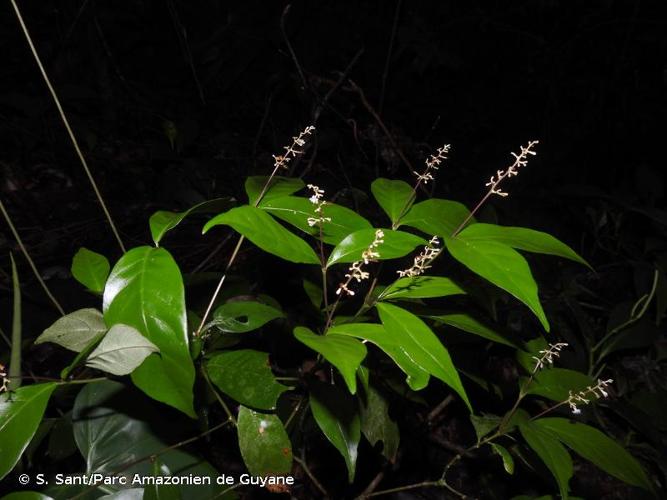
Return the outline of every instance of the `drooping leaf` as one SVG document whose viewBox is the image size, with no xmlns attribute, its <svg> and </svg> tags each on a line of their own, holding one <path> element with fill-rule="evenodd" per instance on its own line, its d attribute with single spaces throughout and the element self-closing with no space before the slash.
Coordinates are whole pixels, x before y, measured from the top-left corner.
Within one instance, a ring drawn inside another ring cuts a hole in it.
<svg viewBox="0 0 667 500">
<path fill-rule="evenodd" d="M 75 255 L 72 262 L 71 271 L 74 278 L 93 292 L 101 293 L 103 289 L 110 270 L 110 266 L 109 262 L 105 256 L 82 247 L 78 251 Z"/>
<path fill-rule="evenodd" d="M 383 444 L 382 453 L 391 463 L 395 461 L 400 441 L 400 435 L 398 426 L 394 420 L 389 416 L 389 406 L 388 402 L 381 392 L 373 385 L 369 381 L 369 374 L 367 369 L 360 367 L 359 374 L 362 380 L 364 389 L 363 394 L 359 393 L 359 406 L 362 432 L 371 445 L 375 446 L 381 440 Z"/>
<path fill-rule="evenodd" d="M 407 376 L 407 383 L 412 390 L 420 390 L 427 386 L 430 377 L 429 372 L 422 367 L 413 359 L 409 349 L 410 344 L 396 329 L 386 330 L 381 324 L 363 323 L 346 323 L 330 327 L 328 335 L 345 335 L 369 341 L 374 344 L 386 353 L 399 367 Z"/>
<path fill-rule="evenodd" d="M 270 368 L 268 353 L 245 349 L 232 351 L 227 351 L 214 354 L 206 362 L 206 369 L 212 382 L 223 392 L 243 405 L 265 410 L 274 410 L 279 396 L 290 388 L 277 382 Z"/>
<path fill-rule="evenodd" d="M 414 200 L 414 188 L 402 180 L 393 180 L 382 178 L 377 178 L 371 185 L 371 190 L 374 197 L 380 206 L 389 217 L 393 226 L 397 226 L 401 216 L 406 214 L 410 208 Z"/>
<path fill-rule="evenodd" d="M 452 326 L 462 331 L 473 334 L 491 341 L 517 348 L 515 343 L 507 339 L 470 315 L 462 313 L 454 313 L 456 314 L 436 315 L 429 315 L 425 317 L 447 325 Z"/>
<path fill-rule="evenodd" d="M 158 348 L 133 327 L 118 323 L 111 327 L 102 340 L 88 357 L 86 361 L 86 366 L 104 371 L 119 376 L 130 374 L 152 353 L 159 353 Z"/>
<path fill-rule="evenodd" d="M 278 176 L 274 176 L 268 186 L 259 204 L 260 208 L 265 203 L 273 199 L 289 196 L 305 187 L 305 183 L 299 178 Z M 245 190 L 248 197 L 248 205 L 255 205 L 260 194 L 269 180 L 269 176 L 249 176 L 245 182 Z"/>
<path fill-rule="evenodd" d="M 501 445 L 495 443 L 491 443 L 492 450 L 501 457 L 505 471 L 512 476 L 514 472 L 514 461 L 512 456 L 506 448 Z"/>
<path fill-rule="evenodd" d="M 107 330 L 102 313 L 92 307 L 75 311 L 58 319 L 37 338 L 34 343 L 39 344 L 46 342 L 55 343 L 70 350 L 77 352 L 81 351 L 96 338 L 105 333 Z"/>
<path fill-rule="evenodd" d="M 308 219 L 322 216 L 331 219 L 322 225 L 322 240 L 326 243 L 334 245 L 338 244 L 347 236 L 356 231 L 364 229 L 371 229 L 372 225 L 364 218 L 352 210 L 333 203 L 326 203 L 321 214 L 314 213 L 316 206 L 306 198 L 289 196 L 268 200 L 261 204 L 261 208 L 272 215 L 296 227 L 307 234 L 319 238 L 320 234 L 320 229 L 318 224 L 312 226 L 308 224 Z"/>
<path fill-rule="evenodd" d="M 167 232 L 179 225 L 187 216 L 197 213 L 214 213 L 229 209 L 236 201 L 232 198 L 227 197 L 202 202 L 185 211 L 180 212 L 160 211 L 154 213 L 149 219 L 149 223 L 152 239 L 157 247 L 161 240 Z"/>
<path fill-rule="evenodd" d="M 458 236 L 468 241 L 493 241 L 502 243 L 516 249 L 532 252 L 562 257 L 582 264 L 590 268 L 592 267 L 570 247 L 549 234 L 527 228 L 502 226 L 493 224 L 478 223 L 469 225 Z"/>
<path fill-rule="evenodd" d="M 105 322 L 110 326 L 121 323 L 135 328 L 160 350 L 160 354 L 151 354 L 132 374 L 132 381 L 150 397 L 170 405 L 194 418 L 193 399 L 194 367 L 189 351 L 183 281 L 178 266 L 166 249 L 143 246 L 130 250 L 115 265 L 107 282 L 103 297 Z"/>
<path fill-rule="evenodd" d="M 568 399 L 570 391 L 574 392 L 578 392 L 595 385 L 595 381 L 589 376 L 580 372 L 563 368 L 549 367 L 538 371 L 535 376 L 533 382 L 527 387 L 527 393 L 541 396 L 556 401 L 563 401 Z"/>
<path fill-rule="evenodd" d="M 290 472 L 292 465 L 292 450 L 291 443 L 281 420 L 275 415 L 256 412 L 241 405 L 238 416 L 238 438 L 240 451 L 247 468 L 252 475 L 261 477 L 285 475 Z"/>
<path fill-rule="evenodd" d="M 57 384 L 51 382 L 47 383 L 24 386 L 11 393 L 0 393 L 0 479 L 4 478 L 14 467 L 35 434 L 41 421 L 49 399 Z"/>
<path fill-rule="evenodd" d="M 234 300 L 226 303 L 217 308 L 214 313 L 210 326 L 214 326 L 224 332 L 231 333 L 243 333 L 255 330 L 261 327 L 265 324 L 273 320 L 286 317 L 282 311 L 271 306 L 257 301 L 247 300 Z"/>
<path fill-rule="evenodd" d="M 652 483 L 639 463 L 625 448 L 597 429 L 590 426 L 563 418 L 551 417 L 539 419 L 533 422 L 535 427 L 561 441 L 575 452 L 609 474 L 629 484 L 650 491 L 654 490 Z"/>
<path fill-rule="evenodd" d="M 337 386 L 321 383 L 316 383 L 311 387 L 309 403 L 314 419 L 330 443 L 340 452 L 344 459 L 348 470 L 348 480 L 351 484 L 354 481 L 359 443 L 361 435 L 361 427 L 359 414 L 355 399 Z"/>
<path fill-rule="evenodd" d="M 527 262 L 520 254 L 510 247 L 501 243 L 475 240 L 467 241 L 460 234 L 457 238 L 445 238 L 446 245 L 452 256 L 475 273 L 511 294 L 530 308 L 539 320 L 546 331 L 549 332 L 549 324 L 538 298 L 537 285 L 533 277 Z"/>
<path fill-rule="evenodd" d="M 414 204 L 407 214 L 401 219 L 400 224 L 415 228 L 431 236 L 450 237 L 459 226 L 469 215 L 469 211 L 463 204 L 449 200 L 434 198 Z M 475 222 L 473 217 L 470 222 Z"/>
<path fill-rule="evenodd" d="M 291 262 L 311 264 L 320 264 L 319 258 L 311 247 L 303 240 L 286 229 L 261 209 L 246 205 L 234 208 L 213 218 L 204 226 L 203 233 L 218 225 L 228 225 L 248 239 L 263 250 Z"/>
<path fill-rule="evenodd" d="M 322 355 L 328 361 L 338 369 L 352 394 L 356 393 L 357 385 L 356 376 L 356 372 L 366 355 L 367 351 L 365 345 L 361 342 L 353 338 L 330 333 L 326 335 L 317 335 L 307 328 L 303 327 L 296 327 L 293 332 L 295 337 L 304 344 Z"/>
<path fill-rule="evenodd" d="M 496 415 L 483 413 L 480 417 L 471 413 L 470 419 L 476 434 L 478 443 L 488 434 L 499 426 L 502 420 L 502 418 Z"/>
<path fill-rule="evenodd" d="M 303 286 L 304 290 L 310 301 L 316 309 L 320 309 L 322 305 L 323 297 L 323 293 L 321 288 L 309 280 L 303 279 Z"/>
<path fill-rule="evenodd" d="M 377 307 L 380 317 L 386 331 L 401 339 L 407 353 L 419 366 L 449 386 L 458 393 L 471 411 L 473 411 L 456 369 L 447 350 L 427 325 L 419 318 L 413 314 L 397 306 L 385 303 L 378 303 Z"/>
<path fill-rule="evenodd" d="M 362 254 L 374 240 L 376 231 L 375 229 L 363 229 L 350 234 L 341 241 L 332 251 L 327 262 L 327 267 L 339 263 L 350 263 L 361 260 Z M 409 233 L 384 229 L 383 243 L 378 246 L 377 251 L 380 255 L 377 260 L 384 260 L 398 258 L 410 253 L 415 247 L 427 244 L 425 240 Z"/>
<path fill-rule="evenodd" d="M 465 291 L 449 278 L 432 276 L 417 276 L 415 277 L 406 277 L 398 279 L 381 293 L 379 299 L 382 300 L 389 300 L 401 298 L 428 298 L 443 297 L 453 295 L 465 294 Z"/>
</svg>

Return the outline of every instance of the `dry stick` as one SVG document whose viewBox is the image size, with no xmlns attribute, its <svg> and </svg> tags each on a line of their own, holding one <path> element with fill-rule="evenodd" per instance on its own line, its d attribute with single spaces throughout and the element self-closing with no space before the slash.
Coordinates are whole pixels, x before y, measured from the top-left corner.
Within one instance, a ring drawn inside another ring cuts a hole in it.
<svg viewBox="0 0 667 500">
<path fill-rule="evenodd" d="M 324 496 L 324 497 L 328 497 L 328 494 L 326 490 L 317 479 L 310 470 L 305 461 L 296 456 L 292 457 L 303 469 L 313 483 L 317 488 Z"/>
<path fill-rule="evenodd" d="M 394 16 L 391 35 L 383 72 L 379 103 L 378 108 L 378 114 L 382 115 L 385 97 L 386 87 L 386 83 L 388 76 L 391 58 L 393 52 L 393 48 L 397 30 L 400 11 L 401 10 L 402 0 L 397 0 Z"/>
<path fill-rule="evenodd" d="M 187 32 L 181 21 L 174 3 L 171 0 L 167 2 L 168 8 L 173 25 L 183 52 L 190 68 L 194 81 L 196 85 L 201 102 L 205 105 L 206 103 L 202 86 L 198 77 L 191 51 L 187 39 Z"/>
<path fill-rule="evenodd" d="M 304 89 L 310 89 L 308 82 L 305 77 L 304 73 L 293 48 L 287 35 L 285 25 L 285 21 L 291 7 L 291 4 L 287 4 L 282 13 L 280 23 L 280 28 L 289 51 L 292 59 L 296 67 Z"/>
<path fill-rule="evenodd" d="M 64 316 L 65 314 L 64 310 L 57 300 L 51 292 L 41 276 L 28 252 L 19 235 L 1 199 L 0 202 L 0 209 L 9 227 L 21 250 L 29 264 L 35 276 L 46 294 L 59 312 Z"/>
<path fill-rule="evenodd" d="M 73 145 L 79 159 L 92 186 L 98 200 L 105 214 L 114 235 L 123 253 L 126 251 L 123 243 L 99 190 L 81 150 L 56 93 L 52 85 L 34 45 L 32 39 L 15 0 L 11 0 L 12 5 L 36 63 L 51 95 L 55 103 L 61 118 Z"/>
</svg>

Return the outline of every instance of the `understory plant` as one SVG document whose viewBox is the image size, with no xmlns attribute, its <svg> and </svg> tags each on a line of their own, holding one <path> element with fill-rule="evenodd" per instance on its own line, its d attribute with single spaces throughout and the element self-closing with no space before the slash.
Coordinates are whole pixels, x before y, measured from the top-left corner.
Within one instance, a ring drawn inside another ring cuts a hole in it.
<svg viewBox="0 0 667 500">
<path fill-rule="evenodd" d="M 421 488 L 435 488 L 455 497 L 478 494 L 456 476 L 462 461 L 494 459 L 509 474 L 551 473 L 554 482 L 542 485 L 542 492 L 569 496 L 574 453 L 627 484 L 654 495 L 655 485 L 638 462 L 617 440 L 601 429 L 593 409 L 599 400 L 614 397 L 614 383 L 602 367 L 585 373 L 556 366 L 569 347 L 551 325 L 538 296 L 538 287 L 524 253 L 543 254 L 589 266 L 573 249 L 547 233 L 477 221 L 478 212 L 490 197 L 506 197 L 511 181 L 537 152 L 537 140 L 512 153 L 511 164 L 490 177 L 485 194 L 472 211 L 457 201 L 424 197 L 425 187 L 444 171 L 450 146 L 437 149 L 411 183 L 379 177 L 369 189 L 384 215 L 376 220 L 327 199 L 327 188 L 284 175 L 293 161 L 305 152 L 315 128 L 307 127 L 276 157 L 270 176 L 250 176 L 245 183 L 246 200 L 216 199 L 179 213 L 159 211 L 148 220 L 154 244 L 128 249 L 112 267 L 105 256 L 82 247 L 73 258 L 71 275 L 99 298 L 99 308 L 84 308 L 63 315 L 37 338 L 34 344 L 55 343 L 72 352 L 58 379 L 3 368 L 0 401 L 0 477 L 35 472 L 33 454 L 44 446 L 53 462 L 79 452 L 83 458 L 81 469 L 65 471 L 57 485 L 48 470 L 35 498 L 118 498 L 132 490 L 135 498 L 234 498 L 241 483 L 197 485 L 137 484 L 107 479 L 139 475 L 162 477 L 210 477 L 247 472 L 272 492 L 308 497 L 368 497 Z M 388 472 L 402 463 L 401 424 L 394 417 L 396 408 L 423 404 L 426 390 L 443 401 L 430 412 L 426 428 L 451 407 L 467 417 L 471 438 L 466 446 L 448 445 L 449 458 L 438 475 L 399 485 Z M 183 275 L 162 239 L 189 215 L 215 212 L 202 231 L 217 239 L 236 233 L 236 241 L 218 273 Z M 512 353 L 520 372 L 510 388 L 485 374 L 476 354 L 494 349 Z M 280 294 L 269 295 L 252 283 L 258 266 L 264 274 L 284 266 L 279 275 L 289 276 Z M 501 308 L 520 311 L 521 331 L 505 333 L 496 325 Z M 243 250 L 254 247 L 270 255 L 268 265 L 250 261 Z M 212 464 L 234 463 L 234 453 L 240 453 L 246 469 L 225 470 Z M 106 479 L 93 484 L 76 484 L 74 478 L 95 473 Z M 303 299 L 294 307 L 292 283 L 299 281 Z M 317 467 L 323 462 L 343 472 L 341 477 Z M 278 478 L 297 474 L 297 485 L 282 484 Z M 209 287 L 206 301 L 196 299 L 203 287 Z M 20 363 L 20 346 L 14 348 L 13 363 Z"/>
</svg>

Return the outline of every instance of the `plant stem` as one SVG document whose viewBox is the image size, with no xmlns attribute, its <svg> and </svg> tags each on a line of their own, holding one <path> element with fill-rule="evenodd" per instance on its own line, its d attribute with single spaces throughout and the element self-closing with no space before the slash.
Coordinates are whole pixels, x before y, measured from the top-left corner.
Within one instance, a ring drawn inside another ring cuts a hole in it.
<svg viewBox="0 0 667 500">
<path fill-rule="evenodd" d="M 18 389 L 21 385 L 21 365 L 22 343 L 21 298 L 20 284 L 16 264 L 11 251 L 10 256 L 12 272 L 13 294 L 12 340 L 11 342 L 10 363 L 8 374 L 10 381 L 8 387 L 9 391 Z"/>
<path fill-rule="evenodd" d="M 237 424 L 236 419 L 230 410 L 228 406 L 224 401 L 211 381 L 205 369 L 206 368 L 201 367 L 201 373 L 203 377 L 219 403 L 227 415 L 228 417 L 228 421 L 232 423 L 235 427 Z"/>
<path fill-rule="evenodd" d="M 328 497 L 328 494 L 326 490 L 310 470 L 305 461 L 296 456 L 293 456 L 294 461 L 296 461 L 303 469 L 313 483 L 320 492 L 324 497 Z"/>
</svg>

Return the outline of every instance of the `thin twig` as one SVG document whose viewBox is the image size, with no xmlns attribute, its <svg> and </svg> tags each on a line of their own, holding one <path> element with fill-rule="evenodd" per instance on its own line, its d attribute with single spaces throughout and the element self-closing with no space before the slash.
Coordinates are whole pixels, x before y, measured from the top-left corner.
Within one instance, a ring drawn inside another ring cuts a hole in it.
<svg viewBox="0 0 667 500">
<path fill-rule="evenodd" d="M 289 39 L 287 35 L 285 24 L 286 19 L 292 4 L 287 4 L 284 9 L 280 21 L 280 26 L 282 34 L 293 61 L 297 70 L 303 86 L 303 90 L 310 89 L 310 88 L 306 79 L 304 73 Z"/>
<path fill-rule="evenodd" d="M 292 457 L 303 469 L 313 483 L 316 487 L 325 497 L 329 496 L 326 490 L 310 470 L 305 461 L 296 456 Z"/>
<path fill-rule="evenodd" d="M 391 35 L 386 57 L 385 64 L 382 77 L 382 81 L 378 109 L 378 114 L 382 115 L 385 97 L 386 86 L 394 43 L 397 31 L 400 11 L 401 10 L 402 0 L 397 0 L 394 16 Z"/>
</svg>

